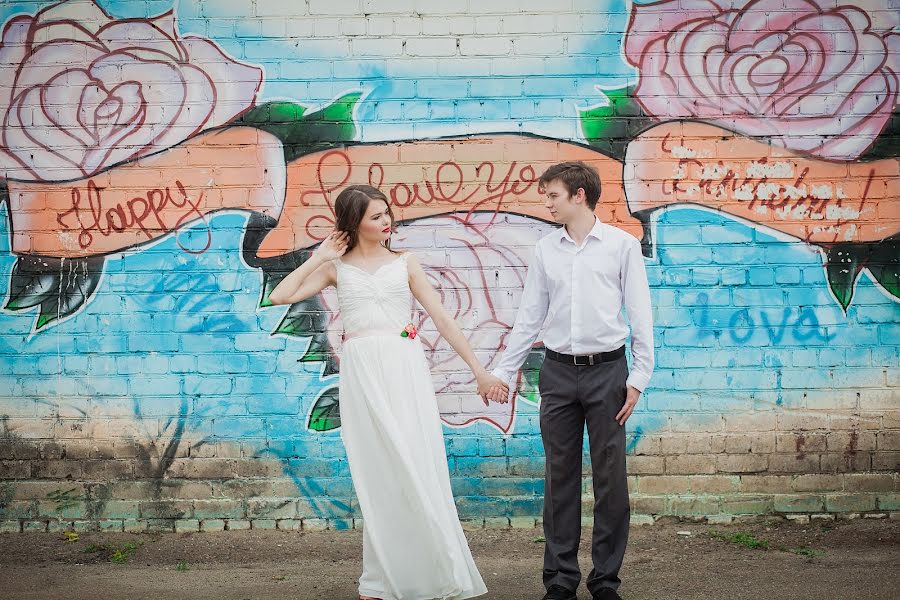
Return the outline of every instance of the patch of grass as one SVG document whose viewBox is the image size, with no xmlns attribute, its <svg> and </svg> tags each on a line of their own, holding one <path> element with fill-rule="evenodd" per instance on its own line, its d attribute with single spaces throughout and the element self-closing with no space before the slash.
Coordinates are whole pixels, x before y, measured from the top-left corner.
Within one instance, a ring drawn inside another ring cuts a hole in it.
<svg viewBox="0 0 900 600">
<path fill-rule="evenodd" d="M 826 553 L 823 551 L 803 546 L 804 547 L 790 548 L 785 548 L 787 547 L 780 548 L 781 550 L 803 556 L 810 557 L 817 557 L 822 556 Z"/>
<path fill-rule="evenodd" d="M 545 543 L 546 541 L 544 537 L 542 536 L 538 537 L 537 537 L 532 541 L 535 543 Z"/>
<path fill-rule="evenodd" d="M 181 560 L 177 563 L 176 567 L 176 571 L 185 571 L 189 570 L 189 566 L 186 560 Z"/>
<path fill-rule="evenodd" d="M 715 531 L 708 533 L 712 537 L 726 541 L 750 549 L 759 549 L 768 550 L 769 546 L 769 542 L 765 540 L 761 540 L 755 537 L 752 533 L 746 532 L 738 532 L 731 534 Z"/>
<path fill-rule="evenodd" d="M 128 562 L 133 556 L 140 544 L 136 544 L 133 542 L 127 542 L 120 548 L 106 544 L 90 544 L 82 551 L 85 553 L 97 553 L 102 552 L 106 553 L 106 559 L 117 564 L 123 564 Z"/>
<path fill-rule="evenodd" d="M 122 564 L 128 562 L 137 549 L 137 545 L 132 542 L 128 542 L 121 548 L 114 548 L 112 553 L 109 558 L 110 561 L 117 564 Z"/>
</svg>

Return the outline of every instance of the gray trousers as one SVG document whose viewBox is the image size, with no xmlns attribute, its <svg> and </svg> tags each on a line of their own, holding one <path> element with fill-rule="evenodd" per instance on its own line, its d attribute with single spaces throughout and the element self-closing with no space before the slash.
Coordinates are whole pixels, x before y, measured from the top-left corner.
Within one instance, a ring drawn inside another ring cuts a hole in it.
<svg viewBox="0 0 900 600">
<path fill-rule="evenodd" d="M 618 576 L 628 539 L 630 511 L 625 464 L 625 429 L 614 418 L 625 402 L 628 369 L 625 356 L 618 359 L 589 366 L 570 365 L 545 358 L 539 377 L 541 434 L 545 453 L 545 496 L 543 524 L 546 543 L 544 556 L 543 579 L 545 587 L 555 584 L 574 591 L 582 578 L 577 559 L 581 530 L 581 496 L 583 440 L 585 423 L 587 427 L 592 467 L 594 500 L 591 552 L 593 567 L 585 583 L 592 593 L 606 586 L 616 590 L 621 582 Z"/>
</svg>

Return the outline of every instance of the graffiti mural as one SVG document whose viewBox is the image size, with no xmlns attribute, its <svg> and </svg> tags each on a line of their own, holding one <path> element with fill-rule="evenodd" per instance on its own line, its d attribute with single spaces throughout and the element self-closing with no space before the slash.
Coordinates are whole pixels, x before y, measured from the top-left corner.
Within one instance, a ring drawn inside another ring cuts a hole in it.
<svg viewBox="0 0 900 600">
<path fill-rule="evenodd" d="M 597 216 L 642 240 L 655 311 L 659 364 L 643 405 L 630 422 L 630 453 L 693 410 L 701 420 L 727 414 L 815 406 L 797 399 L 802 385 L 838 392 L 878 381 L 885 390 L 899 362 L 895 323 L 900 319 L 900 206 L 897 99 L 900 86 L 900 36 L 897 12 L 874 0 L 844 7 L 814 0 L 784 4 L 759 0 L 598 3 L 598 17 L 579 15 L 578 23 L 560 47 L 534 45 L 545 24 L 512 14 L 497 18 L 498 36 L 479 37 L 470 14 L 442 30 L 437 18 L 404 16 L 299 14 L 289 24 L 265 3 L 183 2 L 156 15 L 128 3 L 72 0 L 31 8 L 4 8 L 0 52 L 2 136 L 0 146 L 4 310 L 0 317 L 0 361 L 6 366 L 0 410 L 19 439 L 47 437 L 47 422 L 20 407 L 24 400 L 98 431 L 111 419 L 131 423 L 110 436 L 141 447 L 142 472 L 158 481 L 184 467 L 177 459 L 239 447 L 246 456 L 277 458 L 316 516 L 351 519 L 354 509 L 338 438 L 341 321 L 333 289 L 285 309 L 270 305 L 267 294 L 334 228 L 333 199 L 343 186 L 366 182 L 385 191 L 400 222 L 394 245 L 414 252 L 486 366 L 494 365 L 512 326 L 534 243 L 555 227 L 536 185 L 541 172 L 556 161 L 583 160 L 598 169 L 603 185 Z M 457 477 L 493 471 L 494 459 L 532 458 L 538 442 L 536 374 L 544 354 L 538 345 L 523 369 L 515 402 L 484 406 L 463 363 L 420 310 L 417 323 L 429 357 Z M 341 21 L 353 35 L 320 33 Z M 438 31 L 412 43 L 417 27 Z"/>
</svg>

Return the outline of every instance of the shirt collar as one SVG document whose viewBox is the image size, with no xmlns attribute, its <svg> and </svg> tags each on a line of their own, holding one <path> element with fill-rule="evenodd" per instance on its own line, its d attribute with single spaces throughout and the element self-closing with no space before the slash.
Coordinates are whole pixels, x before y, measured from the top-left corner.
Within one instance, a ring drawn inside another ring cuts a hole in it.
<svg viewBox="0 0 900 600">
<path fill-rule="evenodd" d="M 587 237 L 595 237 L 598 241 L 602 240 L 602 230 L 603 224 L 595 215 L 595 222 Z M 560 231 L 558 239 L 559 242 L 566 240 L 574 245 L 575 242 L 568 233 L 566 227 L 564 226 L 560 228 Z"/>
</svg>

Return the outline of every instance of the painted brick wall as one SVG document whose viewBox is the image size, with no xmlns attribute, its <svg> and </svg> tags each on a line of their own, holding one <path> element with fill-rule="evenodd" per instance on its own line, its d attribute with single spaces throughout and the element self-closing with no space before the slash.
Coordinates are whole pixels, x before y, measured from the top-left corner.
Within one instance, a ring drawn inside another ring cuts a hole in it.
<svg viewBox="0 0 900 600">
<path fill-rule="evenodd" d="M 106 528 L 111 530 L 358 527 L 359 515 L 340 438 L 337 391 L 341 326 L 333 290 L 291 307 L 271 306 L 266 295 L 332 229 L 331 199 L 344 184 L 373 183 L 389 194 L 401 224 L 394 244 L 415 251 L 484 362 L 493 365 L 511 327 L 534 242 L 554 228 L 536 190 L 536 178 L 550 163 L 574 159 L 589 161 L 603 177 L 600 218 L 641 238 L 654 306 L 657 370 L 628 426 L 630 487 L 637 523 L 666 514 L 726 522 L 736 515 L 897 515 L 900 511 L 900 250 L 900 166 L 898 162 L 900 47 L 897 10 L 884 0 L 860 2 L 769 0 L 625 2 L 282 0 L 150 1 L 4 2 L 0 51 L 0 291 L 0 531 Z M 435 378 L 458 509 L 467 526 L 532 526 L 541 515 L 543 485 L 536 377 L 543 351 L 536 347 L 522 373 L 515 404 L 481 406 L 462 363 L 419 314 Z M 589 457 L 585 454 L 585 506 L 590 506 Z"/>
</svg>

